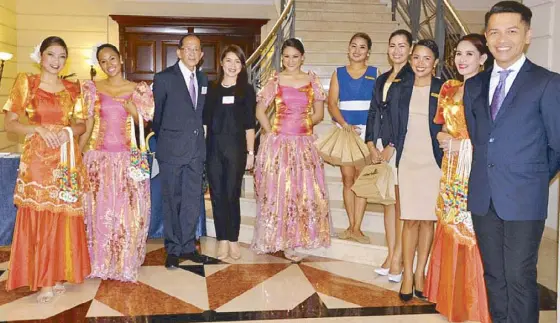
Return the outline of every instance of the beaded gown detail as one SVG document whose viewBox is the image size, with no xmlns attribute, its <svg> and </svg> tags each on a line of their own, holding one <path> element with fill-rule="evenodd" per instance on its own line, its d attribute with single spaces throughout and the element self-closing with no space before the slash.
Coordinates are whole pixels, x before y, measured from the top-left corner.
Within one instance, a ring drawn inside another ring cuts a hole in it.
<svg viewBox="0 0 560 323">
<path fill-rule="evenodd" d="M 136 281 L 139 269 L 144 260 L 146 252 L 146 243 L 149 227 L 151 207 L 149 180 L 136 181 L 129 177 L 128 170 L 131 163 L 131 141 L 129 116 L 121 101 L 131 99 L 145 122 L 153 118 L 154 104 L 152 93 L 148 85 L 140 82 L 133 93 L 116 98 L 97 91 L 94 82 L 88 81 L 82 85 L 83 98 L 90 116 L 95 122 L 84 156 L 84 160 L 89 178 L 89 186 L 85 206 L 85 218 L 87 229 L 88 245 L 92 268 L 91 277 L 124 281 Z"/>
<path fill-rule="evenodd" d="M 313 124 L 311 118 L 314 102 L 326 100 L 326 95 L 316 75 L 310 73 L 310 83 L 301 87 L 280 86 L 277 74 L 272 77 L 267 84 L 257 95 L 257 100 L 268 105 L 274 101 L 276 110 L 272 123 L 272 133 L 266 135 L 261 141 L 255 164 L 255 188 L 257 203 L 257 210 L 255 228 L 252 244 L 252 249 L 259 253 L 267 253 L 300 247 L 307 249 L 330 246 L 330 226 L 328 196 L 325 180 L 323 162 L 314 145 Z"/>
<path fill-rule="evenodd" d="M 65 281 L 72 283 L 81 283 L 90 272 L 90 267 L 84 221 L 83 195 L 86 179 L 76 138 L 71 138 L 75 144 L 75 169 L 69 171 L 75 174 L 77 182 L 77 200 L 66 202 L 60 198 L 61 187 L 59 185 L 61 158 L 60 147 L 50 149 L 38 133 L 25 136 L 14 196 L 14 202 L 17 207 L 17 212 L 10 257 L 9 273 L 5 289 L 10 290 L 29 285 L 30 290 L 35 291 L 42 287 L 53 287 L 56 282 Z M 85 120 L 86 116 L 79 96 L 80 90 L 78 84 L 63 80 L 64 90 L 54 93 L 48 92 L 40 88 L 40 75 L 22 74 L 18 75 L 3 110 L 14 113 L 21 117 L 27 116 L 31 125 L 39 125 L 57 133 L 70 125 L 73 120 Z"/>
<path fill-rule="evenodd" d="M 452 176 L 448 178 L 447 173 L 455 174 L 458 164 L 458 158 L 451 159 L 449 153 L 445 153 L 442 162 L 443 175 L 440 182 L 440 191 L 437 199 L 436 214 L 438 219 L 427 277 L 425 289 L 425 294 L 431 302 L 436 303 L 436 309 L 451 322 L 478 321 L 485 323 L 491 322 L 488 306 L 482 261 L 471 221 L 460 221 L 456 208 L 448 205 L 455 205 L 452 201 L 457 200 L 460 196 L 451 196 L 447 188 L 451 185 L 461 185 L 457 189 L 458 194 L 467 196 L 468 190 L 468 181 L 461 184 L 453 181 Z M 455 95 L 462 85 L 461 81 L 449 80 L 441 87 L 435 123 L 444 124 L 448 133 L 456 139 L 469 139 L 465 117 L 463 102 L 455 100 Z"/>
</svg>

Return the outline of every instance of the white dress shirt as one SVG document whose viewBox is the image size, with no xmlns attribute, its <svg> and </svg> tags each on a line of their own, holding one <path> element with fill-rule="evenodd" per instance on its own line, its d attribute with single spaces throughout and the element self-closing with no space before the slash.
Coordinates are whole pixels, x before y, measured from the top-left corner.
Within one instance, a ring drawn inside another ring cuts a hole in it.
<svg viewBox="0 0 560 323">
<path fill-rule="evenodd" d="M 196 71 L 192 71 L 188 69 L 184 63 L 180 60 L 179 61 L 179 67 L 184 78 L 187 89 L 190 81 L 191 74 L 193 74 L 194 78 L 194 85 L 195 91 L 194 96 L 197 103 L 198 101 L 198 82 L 196 76 Z"/>
<path fill-rule="evenodd" d="M 518 73 L 526 60 L 526 56 L 523 54 L 518 60 L 507 69 L 512 71 L 506 79 L 505 84 L 505 93 L 507 97 L 507 95 Z M 502 68 L 494 61 L 493 69 L 492 69 L 489 88 L 489 102 L 491 105 L 495 90 L 498 85 L 500 77 L 499 72 L 504 70 L 506 70 Z"/>
</svg>

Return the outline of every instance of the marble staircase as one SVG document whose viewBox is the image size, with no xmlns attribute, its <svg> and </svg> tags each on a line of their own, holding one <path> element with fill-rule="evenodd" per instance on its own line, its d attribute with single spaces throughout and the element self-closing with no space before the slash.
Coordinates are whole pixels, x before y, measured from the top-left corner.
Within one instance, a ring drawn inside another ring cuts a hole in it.
<svg viewBox="0 0 560 323">
<path fill-rule="evenodd" d="M 356 32 L 367 32 L 374 41 L 368 63 L 377 67 L 383 72 L 390 68 L 385 54 L 389 34 L 399 26 L 391 20 L 390 8 L 378 0 L 296 0 L 296 36 L 302 39 L 306 50 L 304 70 L 313 70 L 320 78 L 322 83 L 327 91 L 331 75 L 335 68 L 347 64 L 347 47 L 351 36 Z M 303 253 L 366 264 L 381 264 L 388 252 L 385 246 L 383 210 L 382 206 L 370 204 L 367 208 L 361 229 L 371 238 L 371 244 L 366 244 L 333 238 L 331 247 L 315 250 L 297 250 Z M 337 233 L 347 228 L 348 222 L 342 199 L 343 186 L 339 168 L 325 164 L 325 174 L 328 188 L 332 221 Z M 254 179 L 252 174 L 248 173 L 244 176 L 241 203 L 242 222 L 239 241 L 250 243 L 253 235 L 253 225 L 256 214 L 256 201 L 254 197 Z M 325 104 L 325 119 L 314 128 L 314 133 L 320 137 L 333 126 Z M 209 201 L 207 201 L 207 221 L 208 235 L 215 236 L 214 225 Z"/>
</svg>

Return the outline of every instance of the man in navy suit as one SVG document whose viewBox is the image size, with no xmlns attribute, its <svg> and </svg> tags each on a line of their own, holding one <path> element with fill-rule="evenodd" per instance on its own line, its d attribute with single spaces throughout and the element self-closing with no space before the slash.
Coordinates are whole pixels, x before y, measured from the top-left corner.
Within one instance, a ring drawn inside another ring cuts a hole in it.
<svg viewBox="0 0 560 323">
<path fill-rule="evenodd" d="M 464 100 L 468 129 L 474 149 L 472 169 L 470 177 L 468 202 L 483 262 L 491 315 L 494 323 L 508 322 L 537 323 L 539 316 L 537 277 L 536 267 L 539 247 L 547 215 L 549 183 L 552 173 L 557 171 L 552 154 L 560 152 L 560 76 L 532 63 L 524 56 L 524 49 L 531 39 L 530 25 L 532 14 L 530 9 L 516 1 L 502 1 L 493 6 L 485 16 L 487 45 L 495 58 L 493 69 L 483 72 L 466 82 Z"/>
<path fill-rule="evenodd" d="M 153 89 L 155 104 L 155 111 L 153 129 L 158 141 L 156 155 L 160 168 L 163 205 L 164 242 L 167 254 L 165 266 L 169 269 L 178 268 L 180 257 L 201 263 L 207 259 L 197 252 L 195 246 L 195 236 L 197 221 L 201 211 L 202 177 L 206 154 L 202 116 L 208 81 L 206 75 L 196 68 L 203 55 L 199 38 L 194 35 L 187 35 L 180 39 L 177 50 L 178 62 L 155 75 Z"/>
</svg>

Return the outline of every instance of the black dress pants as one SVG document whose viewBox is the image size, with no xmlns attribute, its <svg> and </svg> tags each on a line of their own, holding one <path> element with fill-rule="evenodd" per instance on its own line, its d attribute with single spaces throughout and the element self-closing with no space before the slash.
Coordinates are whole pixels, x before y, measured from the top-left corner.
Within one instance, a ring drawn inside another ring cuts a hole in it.
<svg viewBox="0 0 560 323">
<path fill-rule="evenodd" d="M 498 217 L 492 203 L 487 214 L 482 216 L 473 214 L 472 219 L 483 262 L 484 274 L 488 297 L 490 313 L 494 323 L 539 323 L 539 295 L 537 281 L 537 268 L 538 252 L 545 224 L 545 220 L 527 221 L 505 221 Z"/>
<path fill-rule="evenodd" d="M 240 211 L 240 200 L 242 183 L 247 159 L 245 132 L 238 134 L 217 135 L 212 134 L 208 137 L 207 154 L 207 166 L 209 187 L 217 240 L 221 241 L 224 240 L 234 242 L 238 241 L 241 220 Z"/>
<path fill-rule="evenodd" d="M 160 162 L 160 170 L 162 193 L 162 200 L 164 224 L 164 244 L 168 255 L 179 256 L 183 254 L 193 252 L 195 248 L 196 237 L 195 237 L 198 220 L 201 212 L 202 184 L 202 176 L 204 164 L 204 159 L 201 157 L 196 157 L 189 164 L 183 165 L 178 165 L 164 162 Z"/>
</svg>

